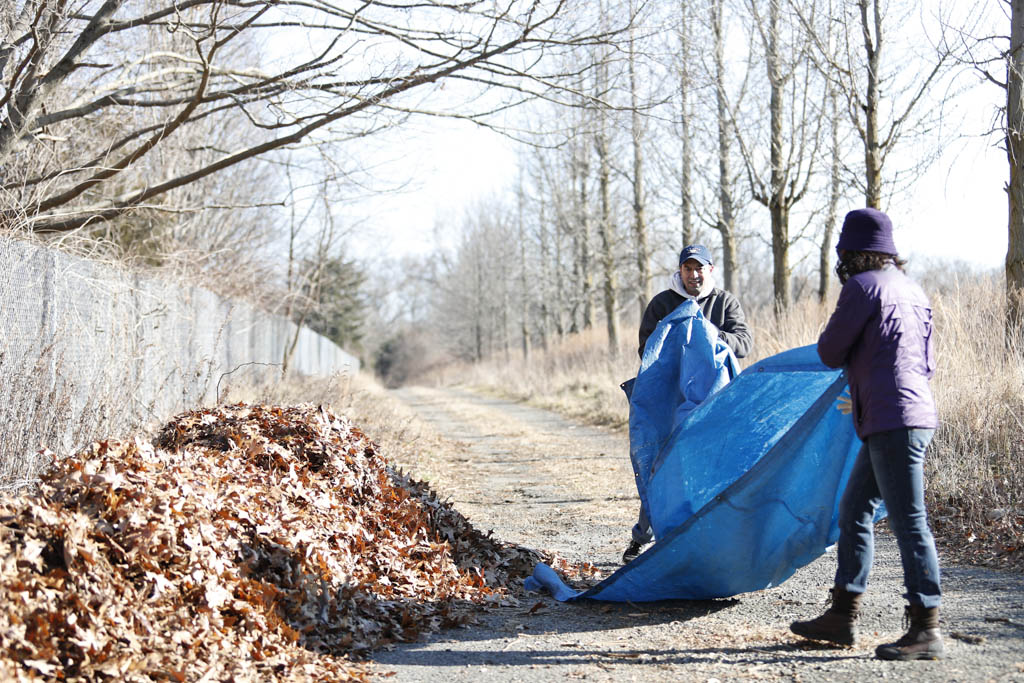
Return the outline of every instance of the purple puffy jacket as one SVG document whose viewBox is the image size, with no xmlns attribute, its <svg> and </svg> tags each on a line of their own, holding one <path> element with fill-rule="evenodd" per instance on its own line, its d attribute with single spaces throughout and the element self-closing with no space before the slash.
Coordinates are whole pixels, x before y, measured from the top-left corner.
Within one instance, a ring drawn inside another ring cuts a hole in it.
<svg viewBox="0 0 1024 683">
<path fill-rule="evenodd" d="M 882 269 L 864 272 L 851 277 L 841 290 L 835 310 L 817 343 L 818 354 L 825 365 L 835 368 L 845 367 L 853 401 L 853 416 L 857 433 L 861 439 L 876 433 L 902 428 L 938 428 L 938 417 L 928 382 L 934 373 L 932 310 L 927 297 L 921 288 L 893 265 Z"/>
</svg>

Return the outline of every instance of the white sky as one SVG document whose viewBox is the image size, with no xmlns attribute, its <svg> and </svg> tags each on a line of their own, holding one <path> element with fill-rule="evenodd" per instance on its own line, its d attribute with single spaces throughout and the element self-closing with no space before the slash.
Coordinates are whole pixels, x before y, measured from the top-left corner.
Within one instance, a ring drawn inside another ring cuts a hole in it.
<svg viewBox="0 0 1024 683">
<path fill-rule="evenodd" d="M 900 252 L 909 256 L 921 255 L 963 261 L 985 268 L 1003 266 L 1008 240 L 1007 224 L 1008 216 L 1007 196 L 1003 188 L 1008 177 L 1007 155 L 999 150 L 983 150 L 979 152 L 966 152 L 952 164 L 942 164 L 931 171 L 914 190 L 912 199 L 889 211 L 897 230 L 894 239 Z"/>
<path fill-rule="evenodd" d="M 498 134 L 465 122 L 435 119 L 415 121 L 415 127 L 395 131 L 386 147 L 370 151 L 375 161 L 390 158 L 390 163 L 377 168 L 385 184 L 398 185 L 408 179 L 412 182 L 407 189 L 345 206 L 358 228 L 350 248 L 352 255 L 360 258 L 428 254 L 436 249 L 435 226 L 441 225 L 445 237 L 457 235 L 465 210 L 478 201 L 506 193 L 516 181 L 518 158 L 514 144 Z M 1003 188 L 1008 175 L 1006 155 L 994 147 L 994 138 L 974 137 L 948 141 L 948 151 L 910 190 L 894 197 L 886 208 L 894 223 L 896 244 L 903 257 L 957 260 L 985 269 L 1002 267 L 1007 247 L 1007 201 Z M 1004 95 L 993 85 L 979 87 L 966 97 L 969 117 L 965 120 L 964 134 L 978 135 L 992 125 L 992 114 Z M 963 0 L 963 9 L 972 13 L 976 4 Z"/>
<path fill-rule="evenodd" d="M 503 193 L 516 182 L 517 160 L 514 144 L 497 134 L 465 123 L 457 126 L 438 126 L 434 133 L 422 131 L 404 137 L 400 169 L 414 178 L 412 188 L 371 201 L 365 205 L 371 215 L 360 234 L 369 237 L 355 248 L 357 253 L 379 252 L 383 246 L 391 256 L 428 254 L 436 248 L 434 225 L 453 223 L 446 235 L 453 235 L 461 222 L 464 209 L 479 200 Z M 1007 247 L 1007 202 L 1004 187 L 1008 175 L 1006 155 L 994 147 L 992 138 L 963 141 L 961 148 L 941 159 L 906 193 L 893 199 L 887 210 L 894 222 L 896 243 L 903 257 L 958 260 L 984 269 L 1002 267 Z"/>
<path fill-rule="evenodd" d="M 945 154 L 904 196 L 894 197 L 888 211 L 894 223 L 896 245 L 902 255 L 914 256 L 918 255 L 964 261 L 985 268 L 1003 267 L 1007 248 L 1008 203 L 1004 188 L 1009 178 L 1007 155 L 996 145 L 1000 142 L 994 134 L 983 138 L 980 134 L 991 128 L 993 116 L 1000 104 L 1005 102 L 1005 93 L 992 85 L 985 84 L 965 96 L 967 110 L 960 133 L 965 137 L 945 142 Z M 950 138 L 957 134 L 951 131 Z"/>
<path fill-rule="evenodd" d="M 390 165 L 396 175 L 395 183 L 407 176 L 411 181 L 407 189 L 361 203 L 368 213 L 365 231 L 361 229 L 359 234 L 370 236 L 366 243 L 354 245 L 356 254 L 379 252 L 383 245 L 392 256 L 428 254 L 436 248 L 434 226 L 454 222 L 452 228 L 445 231 L 450 236 L 455 235 L 465 209 L 481 199 L 504 193 L 514 182 L 518 168 L 515 147 L 510 141 L 494 132 L 466 122 L 436 121 L 428 129 L 421 125 L 401 136 L 395 147 L 396 162 Z"/>
<path fill-rule="evenodd" d="M 995 136 L 981 137 L 993 124 L 994 113 L 1005 100 L 1005 92 L 987 83 L 961 95 L 949 109 L 946 126 L 953 126 L 943 135 L 944 154 L 912 187 L 891 198 L 885 208 L 894 222 L 896 245 L 904 258 L 959 261 L 984 269 L 1002 268 L 1007 248 L 1007 199 L 1004 189 L 1008 176 L 1007 160 Z M 425 255 L 435 250 L 435 225 L 443 225 L 446 237 L 456 235 L 466 209 L 481 200 L 508 192 L 517 180 L 518 164 L 516 145 L 503 136 L 465 121 L 419 120 L 414 128 L 397 131 L 387 153 L 399 162 L 388 168 L 392 174 L 413 179 L 408 190 L 363 202 L 361 212 L 368 216 L 358 232 L 369 237 L 354 247 L 354 255 Z M 889 159 L 883 173 L 892 172 L 899 160 Z M 859 205 L 842 208 L 840 214 Z M 748 211 L 764 211 L 753 205 Z M 651 164 L 648 174 L 658 172 Z"/>
</svg>

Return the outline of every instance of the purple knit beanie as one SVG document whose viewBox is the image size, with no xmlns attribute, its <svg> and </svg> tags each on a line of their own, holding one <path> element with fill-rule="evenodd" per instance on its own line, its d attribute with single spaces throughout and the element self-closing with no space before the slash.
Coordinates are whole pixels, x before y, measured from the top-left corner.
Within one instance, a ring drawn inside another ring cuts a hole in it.
<svg viewBox="0 0 1024 683">
<path fill-rule="evenodd" d="M 870 208 L 864 208 L 851 211 L 846 215 L 836 248 L 837 250 L 858 251 L 870 251 L 894 255 L 899 254 L 892 239 L 892 222 L 886 214 L 876 209 Z"/>
</svg>

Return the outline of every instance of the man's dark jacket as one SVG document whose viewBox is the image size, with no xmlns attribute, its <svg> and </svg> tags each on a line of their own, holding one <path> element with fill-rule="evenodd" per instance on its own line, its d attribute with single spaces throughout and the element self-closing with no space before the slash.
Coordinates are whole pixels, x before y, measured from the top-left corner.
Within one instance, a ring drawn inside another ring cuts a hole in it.
<svg viewBox="0 0 1024 683">
<path fill-rule="evenodd" d="M 713 287 L 711 292 L 696 300 L 705 318 L 718 328 L 720 337 L 730 348 L 738 359 L 748 355 L 752 347 L 752 335 L 746 323 L 743 311 L 736 297 L 727 291 Z M 661 320 L 686 300 L 683 296 L 670 289 L 661 292 L 650 301 L 643 315 L 639 330 L 639 353 L 642 358 L 646 341 Z"/>
</svg>

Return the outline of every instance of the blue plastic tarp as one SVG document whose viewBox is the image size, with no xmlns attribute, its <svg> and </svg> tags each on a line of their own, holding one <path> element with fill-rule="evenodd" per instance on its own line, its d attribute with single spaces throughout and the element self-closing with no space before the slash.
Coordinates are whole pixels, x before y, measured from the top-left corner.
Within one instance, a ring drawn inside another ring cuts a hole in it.
<svg viewBox="0 0 1024 683">
<path fill-rule="evenodd" d="M 693 300 L 686 300 L 662 320 L 647 340 L 640 368 L 630 393 L 630 455 L 640 499 L 649 510 L 647 487 L 659 456 L 692 412 L 710 396 L 724 387 L 739 371 L 737 360 L 727 345 L 718 337 L 716 328 L 705 319 L 698 305 Z"/>
<path fill-rule="evenodd" d="M 821 554 L 838 539 L 838 503 L 860 444 L 850 418 L 835 409 L 836 398 L 847 387 L 843 372 L 823 366 L 813 345 L 790 350 L 760 361 L 728 381 L 736 363 L 694 305 L 687 301 L 662 322 L 648 341 L 630 401 L 630 442 L 638 489 L 647 507 L 657 540 L 644 554 L 582 594 L 568 587 L 549 567 L 539 564 L 525 586 L 532 590 L 546 589 L 559 600 L 641 601 L 720 598 L 778 585 Z"/>
</svg>

